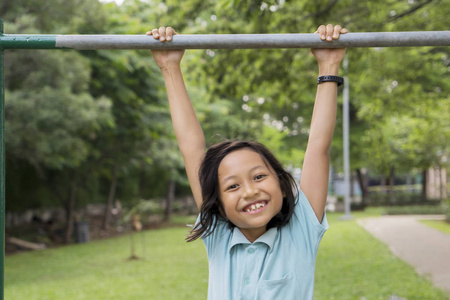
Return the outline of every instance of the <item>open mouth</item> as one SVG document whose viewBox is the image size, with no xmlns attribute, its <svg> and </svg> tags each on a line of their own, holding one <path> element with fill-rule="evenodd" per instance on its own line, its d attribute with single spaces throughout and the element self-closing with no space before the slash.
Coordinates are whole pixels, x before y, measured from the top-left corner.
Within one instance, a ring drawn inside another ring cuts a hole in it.
<svg viewBox="0 0 450 300">
<path fill-rule="evenodd" d="M 267 204 L 268 202 L 264 200 L 262 201 L 255 202 L 245 207 L 244 207 L 243 211 L 247 213 L 257 212 L 262 210 Z"/>
</svg>

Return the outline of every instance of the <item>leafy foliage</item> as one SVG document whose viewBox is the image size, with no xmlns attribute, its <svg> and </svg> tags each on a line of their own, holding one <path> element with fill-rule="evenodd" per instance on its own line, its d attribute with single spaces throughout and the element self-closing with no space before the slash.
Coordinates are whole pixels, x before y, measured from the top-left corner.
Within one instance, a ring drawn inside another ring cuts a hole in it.
<svg viewBox="0 0 450 300">
<path fill-rule="evenodd" d="M 8 180 L 15 197 L 20 197 L 19 188 L 13 182 L 25 181 L 32 165 L 38 177 L 69 192 L 67 180 L 77 181 L 79 198 L 106 199 L 115 173 L 118 181 L 116 198 L 134 203 L 140 198 L 155 198 L 165 195 L 167 183 L 171 180 L 177 181 L 179 193 L 185 193 L 187 184 L 182 163 L 172 131 L 162 78 L 148 51 L 8 51 L 6 55 L 7 110 L 6 115 L 6 150 L 9 161 L 18 168 L 14 173 L 15 180 Z M 365 2 L 358 1 L 254 0 L 215 1 L 186 0 L 181 6 L 178 0 L 153 1 L 125 0 L 122 5 L 83 0 L 70 3 L 58 0 L 52 1 L 6 0 L 1 5 L 7 33 L 88 33 L 141 34 L 154 27 L 171 25 L 181 33 L 268 33 L 313 32 L 320 23 L 341 23 L 352 31 L 445 30 L 450 27 L 449 6 L 442 0 L 389 0 Z M 351 163 L 353 168 L 370 168 L 371 172 L 387 176 L 392 167 L 404 173 L 435 166 L 447 167 L 450 142 L 449 79 L 450 55 L 448 47 L 425 47 L 421 48 L 349 49 L 349 79 L 351 90 Z M 307 141 L 314 98 L 317 69 L 315 62 L 307 49 L 258 50 L 207 50 L 187 51 L 182 65 L 190 95 L 204 129 L 208 145 L 226 138 L 255 139 L 267 144 L 286 166 L 300 167 Z M 340 170 L 342 143 L 341 116 L 339 114 L 331 156 L 335 169 Z"/>
</svg>

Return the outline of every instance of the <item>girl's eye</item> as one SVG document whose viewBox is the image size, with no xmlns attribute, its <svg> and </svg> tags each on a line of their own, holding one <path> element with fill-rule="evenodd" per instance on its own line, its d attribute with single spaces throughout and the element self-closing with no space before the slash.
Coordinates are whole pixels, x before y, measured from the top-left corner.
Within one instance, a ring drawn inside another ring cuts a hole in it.
<svg viewBox="0 0 450 300">
<path fill-rule="evenodd" d="M 231 190 L 236 188 L 239 186 L 236 184 L 232 184 L 234 185 L 230 185 L 226 190 Z"/>
<path fill-rule="evenodd" d="M 261 175 L 257 175 L 255 178 L 255 180 L 260 180 L 266 177 L 266 175 L 262 175 L 261 173 Z"/>
</svg>

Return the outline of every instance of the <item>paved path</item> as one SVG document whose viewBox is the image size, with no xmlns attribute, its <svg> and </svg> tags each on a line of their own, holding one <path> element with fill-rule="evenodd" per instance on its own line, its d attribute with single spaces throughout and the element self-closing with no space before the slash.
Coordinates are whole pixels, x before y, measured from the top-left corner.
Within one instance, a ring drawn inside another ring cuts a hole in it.
<svg viewBox="0 0 450 300">
<path fill-rule="evenodd" d="M 431 280 L 435 286 L 442 288 L 450 293 L 450 235 L 444 233 L 420 223 L 418 220 L 423 219 L 444 219 L 444 216 L 387 216 L 372 218 L 361 219 L 357 221 L 359 225 L 369 232 L 378 239 L 387 244 L 393 254 L 414 267 L 419 274 L 424 275 L 430 275 Z"/>
</svg>

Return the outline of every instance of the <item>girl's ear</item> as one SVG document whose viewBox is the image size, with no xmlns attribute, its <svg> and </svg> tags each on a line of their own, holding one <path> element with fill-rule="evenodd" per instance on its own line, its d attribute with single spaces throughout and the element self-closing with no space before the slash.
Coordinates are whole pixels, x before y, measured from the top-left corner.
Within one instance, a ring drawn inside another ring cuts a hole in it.
<svg viewBox="0 0 450 300">
<path fill-rule="evenodd" d="M 280 188 L 282 192 L 282 197 L 285 198 L 286 198 L 286 193 L 285 189 L 283 189 L 280 185 Z"/>
<path fill-rule="evenodd" d="M 218 208 L 220 214 L 224 219 L 228 220 L 228 219 L 226 215 L 221 202 L 220 201 L 219 199 L 217 203 L 216 201 L 216 204 Z"/>
<path fill-rule="evenodd" d="M 228 218 L 227 218 L 225 213 L 223 209 L 221 209 L 223 208 L 219 206 L 219 211 L 221 215 L 224 219 L 228 220 Z"/>
<path fill-rule="evenodd" d="M 283 179 L 281 175 L 279 174 L 277 174 L 277 176 L 281 192 L 282 192 L 282 197 L 285 198 L 286 196 L 286 191 L 284 187 L 284 184 L 282 184 L 282 179 Z"/>
</svg>

